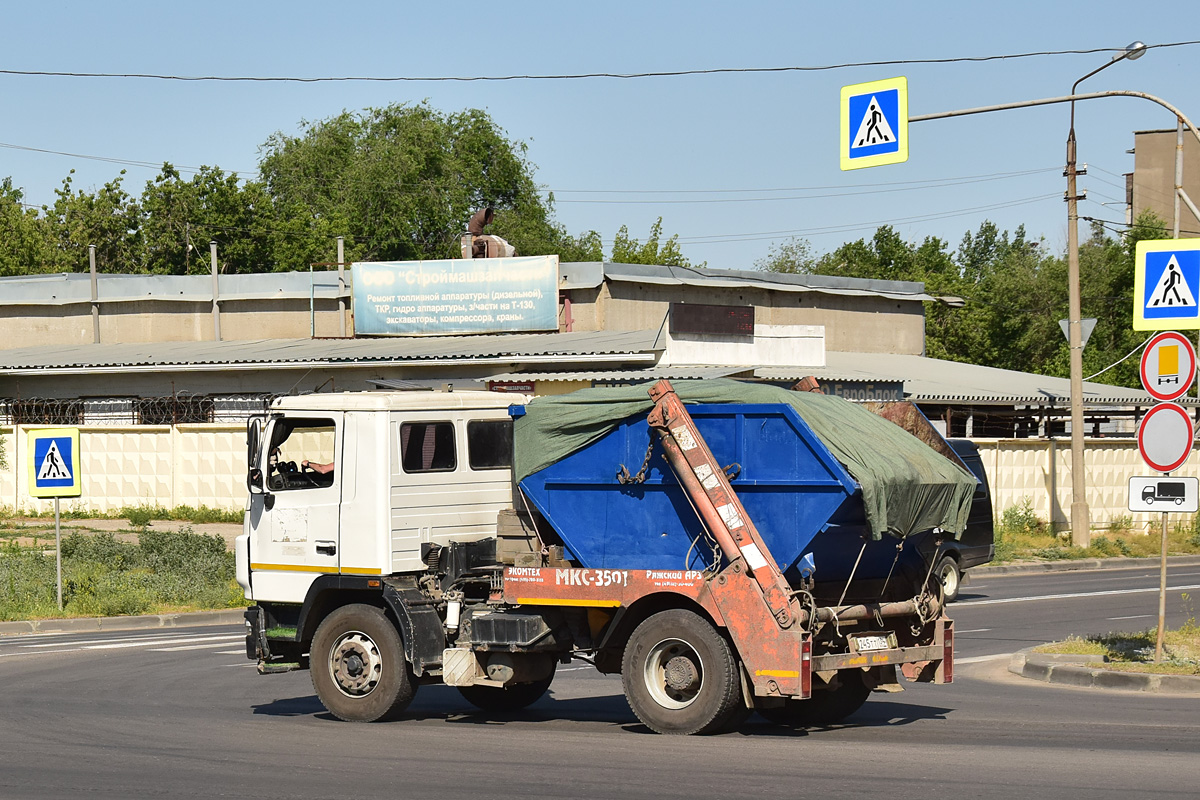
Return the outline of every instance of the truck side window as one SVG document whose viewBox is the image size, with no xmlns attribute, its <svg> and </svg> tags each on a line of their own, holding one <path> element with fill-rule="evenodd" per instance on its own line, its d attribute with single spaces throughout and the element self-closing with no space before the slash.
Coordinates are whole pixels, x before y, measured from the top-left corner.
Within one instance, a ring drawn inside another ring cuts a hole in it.
<svg viewBox="0 0 1200 800">
<path fill-rule="evenodd" d="M 305 466 L 305 462 L 324 464 L 335 462 L 336 428 L 333 420 L 325 418 L 287 418 L 273 423 L 268 462 L 268 486 L 273 491 L 299 490 L 329 487 L 333 485 L 336 475 L 333 469 L 323 473 Z"/>
<path fill-rule="evenodd" d="M 496 420 L 492 421 L 469 421 L 467 427 L 468 460 L 471 470 L 506 468 L 512 466 L 512 453 L 513 445 L 512 420 Z"/>
<path fill-rule="evenodd" d="M 402 424 L 400 432 L 401 456 L 401 463 L 405 473 L 415 473 L 435 471 L 451 471 L 457 467 L 453 425 L 449 422 L 417 422 Z"/>
</svg>

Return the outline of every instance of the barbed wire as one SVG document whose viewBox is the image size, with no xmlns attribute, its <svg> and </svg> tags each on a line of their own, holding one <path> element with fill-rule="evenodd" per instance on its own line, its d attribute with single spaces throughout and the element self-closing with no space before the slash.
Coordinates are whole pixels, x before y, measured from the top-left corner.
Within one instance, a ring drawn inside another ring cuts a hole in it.
<svg viewBox="0 0 1200 800">
<path fill-rule="evenodd" d="M 270 394 L 238 395 L 214 395 L 180 392 L 173 395 L 152 397 L 74 398 L 0 398 L 0 424 L 13 425 L 168 425 L 210 423 L 242 423 L 252 415 L 266 410 L 276 395 Z"/>
</svg>

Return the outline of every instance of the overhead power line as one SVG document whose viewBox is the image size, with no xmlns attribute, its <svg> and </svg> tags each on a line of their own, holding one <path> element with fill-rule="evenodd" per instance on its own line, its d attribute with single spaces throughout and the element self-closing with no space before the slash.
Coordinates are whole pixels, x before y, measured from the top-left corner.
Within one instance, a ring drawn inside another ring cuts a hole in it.
<svg viewBox="0 0 1200 800">
<path fill-rule="evenodd" d="M 534 80 L 629 79 L 726 74 L 760 74 L 829 71 L 860 67 L 918 65 L 926 64 L 976 63 L 1052 56 L 1123 52 L 1125 48 L 1103 47 L 1099 48 L 1027 52 L 995 55 L 865 61 L 823 65 L 803 65 L 772 67 L 718 68 L 623 73 L 607 72 L 548 74 L 521 74 L 482 76 L 325 76 L 321 77 L 279 76 L 191 76 L 150 73 L 111 73 L 0 69 L 0 74 L 18 76 L 51 77 L 140 79 L 194 82 L 277 82 L 300 83 L 345 82 L 492 82 Z M 1147 45 L 1147 49 L 1200 45 L 1200 40 Z"/>
<path fill-rule="evenodd" d="M 851 196 L 870 195 L 941 188 L 1000 180 L 1015 177 L 1025 177 L 1033 174 L 1057 171 L 1062 168 L 1049 168 L 981 177 L 954 179 L 944 179 L 937 182 L 927 182 L 923 185 L 895 185 L 877 184 L 870 188 L 847 191 L 832 191 L 813 194 L 786 196 L 691 199 L 651 199 L 639 200 L 617 199 L 556 199 L 555 203 L 578 204 L 662 205 L 673 204 L 753 203 L 809 200 Z M 801 188 L 792 191 L 811 191 L 819 188 L 832 190 L 836 187 L 813 187 L 812 190 Z M 779 190 L 758 190 L 764 192 L 773 192 Z M 722 190 L 711 190 L 716 194 Z"/>
<path fill-rule="evenodd" d="M 718 234 L 692 237 L 678 237 L 677 241 L 681 244 L 717 244 L 735 242 L 764 241 L 787 237 L 807 236 L 836 233 L 841 233 L 874 228 L 884 225 L 909 224 L 965 216 L 976 213 L 1008 208 L 1040 202 L 1061 197 L 1061 193 L 1052 193 L 992 204 L 943 212 L 937 212 L 914 216 L 842 225 L 813 228 L 722 235 Z"/>
</svg>

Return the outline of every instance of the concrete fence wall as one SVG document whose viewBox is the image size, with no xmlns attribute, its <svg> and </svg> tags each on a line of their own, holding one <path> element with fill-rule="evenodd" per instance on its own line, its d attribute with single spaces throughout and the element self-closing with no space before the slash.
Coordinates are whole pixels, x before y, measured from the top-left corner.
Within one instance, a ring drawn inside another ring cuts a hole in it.
<svg viewBox="0 0 1200 800">
<path fill-rule="evenodd" d="M 110 512 L 126 506 L 150 505 L 171 508 L 183 505 L 235 510 L 245 506 L 246 433 L 243 425 L 197 424 L 170 426 L 86 426 L 80 428 L 84 495 L 63 500 L 64 507 Z M 991 484 L 996 517 L 1028 498 L 1036 516 L 1061 526 L 1068 524 L 1072 467 L 1069 440 L 1023 439 L 978 439 L 977 443 Z M 1086 441 L 1088 501 L 1094 528 L 1104 527 L 1117 518 L 1132 516 L 1136 526 L 1145 527 L 1157 521 L 1157 514 L 1131 514 L 1127 509 L 1128 479 L 1133 476 L 1154 474 L 1141 462 L 1134 440 L 1094 439 Z M 0 471 L 0 506 L 41 511 L 52 510 L 53 501 L 29 498 L 26 427 L 0 427 L 7 463 Z M 313 460 L 329 460 L 317 439 L 297 442 Z M 1200 459 L 1194 455 L 1175 475 L 1200 477 Z"/>
<path fill-rule="evenodd" d="M 86 426 L 80 428 L 81 467 L 83 474 L 82 497 L 62 499 L 63 509 L 86 509 L 104 512 L 117 511 L 123 507 L 146 505 L 170 508 L 183 505 L 233 510 L 245 507 L 246 434 L 244 425 L 197 424 L 170 426 Z M 30 498 L 26 427 L 0 427 L 7 464 L 0 472 L 0 505 L 25 510 L 52 511 L 54 501 Z"/>
<path fill-rule="evenodd" d="M 1006 508 L 1021 505 L 1027 497 L 1037 516 L 1060 527 L 1068 526 L 1071 501 L 1072 463 L 1069 439 L 976 439 L 992 490 L 994 512 L 998 520 Z M 1141 461 L 1136 441 L 1129 439 L 1088 439 L 1085 445 L 1087 499 L 1093 528 L 1103 528 L 1117 519 L 1132 517 L 1135 527 L 1144 529 L 1160 520 L 1159 513 L 1132 513 L 1127 509 L 1129 477 L 1157 475 Z M 1192 456 L 1173 476 L 1200 477 L 1200 459 L 1195 454 L 1195 445 Z"/>
</svg>

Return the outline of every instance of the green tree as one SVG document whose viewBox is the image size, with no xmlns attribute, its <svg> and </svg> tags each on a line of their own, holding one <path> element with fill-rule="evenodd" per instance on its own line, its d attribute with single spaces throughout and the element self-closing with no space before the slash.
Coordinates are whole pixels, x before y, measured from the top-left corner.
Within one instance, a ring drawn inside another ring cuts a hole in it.
<svg viewBox="0 0 1200 800">
<path fill-rule="evenodd" d="M 57 197 L 53 205 L 42 209 L 47 218 L 51 240 L 55 246 L 54 269 L 65 271 L 86 271 L 88 267 L 88 245 L 95 245 L 98 271 L 112 273 L 135 273 L 144 271 L 144 251 L 140 227 L 140 209 L 137 201 L 122 188 L 125 171 L 93 193 L 73 189 L 73 168 L 56 191 Z"/>
<path fill-rule="evenodd" d="M 291 270 L 328 257 L 329 243 L 338 234 L 346 235 L 347 258 L 371 260 L 445 258 L 459 255 L 459 239 L 472 212 L 488 204 L 497 210 L 495 230 L 523 254 L 554 253 L 566 234 L 552 222 L 550 203 L 539 195 L 525 143 L 511 141 L 483 110 L 472 109 L 446 115 L 426 105 L 393 105 L 356 114 L 347 112 L 306 126 L 298 137 L 277 132 L 263 145 L 260 171 L 279 218 L 292 220 L 295 227 L 288 239 L 277 243 L 276 263 Z"/>
<path fill-rule="evenodd" d="M 643 243 L 629 235 L 628 227 L 623 225 L 616 234 L 612 249 L 611 262 L 618 263 L 677 266 L 686 267 L 704 267 L 706 262 L 694 265 L 684 256 L 678 243 L 678 235 L 674 235 L 662 243 L 662 217 L 660 216 L 652 226 L 647 240 Z"/>
<path fill-rule="evenodd" d="M 50 232 L 45 219 L 41 217 L 36 209 L 24 203 L 23 193 L 12 185 L 11 177 L 6 177 L 0 183 L 0 275 L 16 275 L 52 271 L 56 265 L 55 256 L 50 237 Z"/>
<path fill-rule="evenodd" d="M 226 173 L 219 168 L 203 166 L 191 179 L 185 180 L 171 164 L 165 163 L 159 175 L 147 183 L 141 198 L 141 227 L 145 245 L 145 266 L 150 273 L 183 274 L 209 271 L 209 241 L 218 241 L 218 263 L 222 272 L 269 272 L 275 265 L 274 252 L 279 234 L 274 228 L 274 205 L 260 182 L 240 182 L 235 173 Z"/>
</svg>

